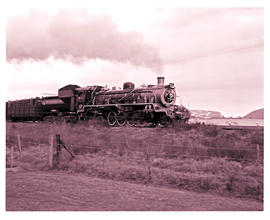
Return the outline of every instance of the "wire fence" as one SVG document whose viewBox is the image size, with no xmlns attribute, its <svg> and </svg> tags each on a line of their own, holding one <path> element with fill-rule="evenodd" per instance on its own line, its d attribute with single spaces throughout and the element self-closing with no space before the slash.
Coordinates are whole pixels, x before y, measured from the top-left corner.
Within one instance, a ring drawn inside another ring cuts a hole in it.
<svg viewBox="0 0 270 220">
<path fill-rule="evenodd" d="M 153 158 L 163 157 L 168 158 L 181 158 L 185 157 L 198 159 L 217 158 L 226 158 L 230 160 L 235 160 L 241 162 L 263 163 L 264 153 L 263 145 L 255 144 L 251 147 L 249 146 L 233 147 L 223 146 L 215 147 L 211 146 L 195 145 L 188 146 L 181 143 L 177 144 L 173 143 L 157 143 L 149 142 L 149 140 L 140 140 L 134 141 L 124 135 L 121 140 L 111 140 L 89 137 L 83 140 L 73 140 L 65 137 L 61 137 L 67 146 L 76 154 L 95 153 L 101 151 L 121 151 L 122 153 L 131 152 L 137 152 L 145 154 L 146 151 Z M 9 149 L 13 146 L 15 151 L 19 151 L 21 153 L 22 149 L 28 148 L 30 146 L 35 146 L 44 147 L 49 146 L 51 141 L 49 137 L 24 137 L 20 135 L 8 135 L 6 139 L 6 145 Z"/>
<path fill-rule="evenodd" d="M 85 173 L 97 177 L 107 178 L 115 180 L 134 181 L 140 183 L 144 183 L 199 191 L 212 190 L 219 193 L 224 191 L 227 195 L 228 192 L 233 194 L 237 192 L 236 196 L 250 196 L 259 200 L 263 200 L 263 182 L 261 183 L 263 175 L 260 168 L 263 161 L 263 145 L 256 144 L 251 146 L 231 147 L 225 146 L 215 147 L 211 147 L 200 145 L 186 145 L 183 143 L 156 143 L 152 140 L 147 140 L 141 139 L 134 142 L 131 137 L 124 135 L 118 140 L 111 140 L 107 138 L 99 138 L 87 137 L 83 140 L 55 133 L 42 136 L 7 135 L 6 139 L 7 157 L 6 168 L 24 167 L 23 169 L 31 170 L 64 169 L 73 172 Z M 222 175 L 214 173 L 221 169 Z M 229 160 L 241 162 L 241 164 L 232 162 Z M 213 161 L 205 160 L 203 159 L 213 159 Z M 69 163 L 76 157 L 75 161 Z M 229 161 L 219 159 L 224 158 Z M 239 171 L 238 167 L 243 167 Z M 250 172 L 249 167 L 253 167 Z M 87 156 L 81 156 L 87 153 Z M 192 171 L 192 165 L 195 171 Z M 188 160 L 194 159 L 199 161 Z"/>
</svg>

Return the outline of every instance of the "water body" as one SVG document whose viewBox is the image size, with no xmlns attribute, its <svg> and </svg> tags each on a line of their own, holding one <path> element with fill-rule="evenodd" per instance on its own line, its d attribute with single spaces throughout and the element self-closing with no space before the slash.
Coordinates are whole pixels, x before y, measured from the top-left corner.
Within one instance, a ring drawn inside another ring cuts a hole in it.
<svg viewBox="0 0 270 220">
<path fill-rule="evenodd" d="M 205 119 L 193 118 L 188 121 L 191 123 L 197 123 L 195 122 L 203 123 L 211 125 L 211 124 L 214 125 L 231 126 L 264 126 L 264 120 L 262 119 L 230 119 L 226 118 L 218 119 Z"/>
</svg>

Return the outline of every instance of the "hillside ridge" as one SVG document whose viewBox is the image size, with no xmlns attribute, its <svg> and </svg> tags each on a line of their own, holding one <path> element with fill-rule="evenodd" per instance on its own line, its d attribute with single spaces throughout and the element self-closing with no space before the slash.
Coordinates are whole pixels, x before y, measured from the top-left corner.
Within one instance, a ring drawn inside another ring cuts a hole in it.
<svg viewBox="0 0 270 220">
<path fill-rule="evenodd" d="M 243 118 L 248 119 L 264 119 L 264 108 L 260 109 L 258 109 L 251 112 L 244 116 Z"/>
</svg>

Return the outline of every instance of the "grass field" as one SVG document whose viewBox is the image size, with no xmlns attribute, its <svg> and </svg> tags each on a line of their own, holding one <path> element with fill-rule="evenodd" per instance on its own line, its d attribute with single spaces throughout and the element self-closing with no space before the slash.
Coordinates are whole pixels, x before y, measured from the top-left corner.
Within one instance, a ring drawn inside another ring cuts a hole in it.
<svg viewBox="0 0 270 220">
<path fill-rule="evenodd" d="M 77 174 L 68 174 L 65 172 L 23 172 L 7 171 L 7 193 L 6 211 L 207 211 L 256 211 L 263 210 L 263 205 L 261 202 L 241 199 L 237 198 L 230 198 L 207 194 L 197 193 L 174 189 L 169 189 L 147 185 L 142 185 L 95 178 Z"/>
<path fill-rule="evenodd" d="M 120 181 L 191 191 L 233 197 L 263 201 L 263 129 L 224 130 L 216 126 L 195 124 L 172 128 L 135 128 L 121 127 L 109 128 L 98 124 L 94 125 L 85 124 L 67 125 L 54 125 L 39 123 L 7 123 L 7 167 L 10 167 L 10 147 L 14 145 L 14 166 L 24 171 L 48 171 L 48 149 L 51 135 L 59 134 L 66 145 L 77 155 L 71 160 L 70 155 L 62 149 L 59 167 L 56 169 L 69 173 Z M 17 133 L 21 136 L 22 153 L 19 158 Z"/>
</svg>

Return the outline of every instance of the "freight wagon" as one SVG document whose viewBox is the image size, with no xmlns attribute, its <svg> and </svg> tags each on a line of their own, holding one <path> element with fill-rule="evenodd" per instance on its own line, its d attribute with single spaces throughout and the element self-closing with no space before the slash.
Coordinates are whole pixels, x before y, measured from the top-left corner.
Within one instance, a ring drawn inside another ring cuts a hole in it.
<svg viewBox="0 0 270 220">
<path fill-rule="evenodd" d="M 38 98 L 30 98 L 32 99 L 28 99 L 13 101 L 8 101 L 6 104 L 6 115 L 8 119 L 12 119 L 14 121 L 35 121 L 42 120 L 43 112 L 40 100 L 42 99 Z"/>
</svg>

